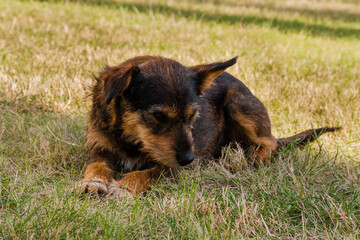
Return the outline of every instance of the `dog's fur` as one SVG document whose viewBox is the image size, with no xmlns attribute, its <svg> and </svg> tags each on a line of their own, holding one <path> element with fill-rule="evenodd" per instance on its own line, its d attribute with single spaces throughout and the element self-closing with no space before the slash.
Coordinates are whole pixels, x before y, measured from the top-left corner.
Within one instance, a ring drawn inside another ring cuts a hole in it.
<svg viewBox="0 0 360 240">
<path fill-rule="evenodd" d="M 223 71 L 236 63 L 236 58 L 223 62 L 187 67 L 173 60 L 156 56 L 143 56 L 130 59 L 115 67 L 107 67 L 99 76 L 92 92 L 93 103 L 86 135 L 86 145 L 90 155 L 90 160 L 85 171 L 84 178 L 80 183 L 80 193 L 88 192 L 110 196 L 116 194 L 134 195 L 147 190 L 158 178 L 192 162 L 194 157 L 200 161 L 205 162 L 220 156 L 222 148 L 232 142 L 237 142 L 245 149 L 252 149 L 249 155 L 249 161 L 256 164 L 260 163 L 269 164 L 272 155 L 281 147 L 293 142 L 299 146 L 315 139 L 324 132 L 332 132 L 339 128 L 322 128 L 309 130 L 288 138 L 275 139 L 271 133 L 271 124 L 265 107 L 249 90 L 242 82 Z M 116 180 L 117 173 L 124 174 L 120 180 Z"/>
</svg>

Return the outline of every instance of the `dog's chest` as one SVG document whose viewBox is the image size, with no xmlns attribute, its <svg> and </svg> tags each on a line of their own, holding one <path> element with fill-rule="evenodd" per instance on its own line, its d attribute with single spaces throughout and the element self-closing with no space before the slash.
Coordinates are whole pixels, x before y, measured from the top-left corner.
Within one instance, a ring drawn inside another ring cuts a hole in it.
<svg viewBox="0 0 360 240">
<path fill-rule="evenodd" d="M 145 153 L 141 152 L 138 146 L 133 145 L 135 146 L 122 146 L 119 150 L 117 154 L 118 155 L 117 159 L 117 164 L 116 164 L 120 171 L 124 173 L 137 170 L 141 170 L 149 168 L 153 166 L 154 165 L 153 161 L 148 158 Z"/>
</svg>

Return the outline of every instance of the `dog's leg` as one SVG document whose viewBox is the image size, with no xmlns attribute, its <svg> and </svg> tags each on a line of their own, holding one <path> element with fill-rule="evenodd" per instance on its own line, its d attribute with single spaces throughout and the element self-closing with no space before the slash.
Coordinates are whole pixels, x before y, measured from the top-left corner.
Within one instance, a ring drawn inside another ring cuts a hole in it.
<svg viewBox="0 0 360 240">
<path fill-rule="evenodd" d="M 160 167 L 154 167 L 149 169 L 138 171 L 129 172 L 123 176 L 123 178 L 116 182 L 116 185 L 111 185 L 107 197 L 112 197 L 131 196 L 139 194 L 149 189 L 163 174 L 166 174 L 170 171 Z"/>
<path fill-rule="evenodd" d="M 110 185 L 114 183 L 113 172 L 111 168 L 106 160 L 98 159 L 98 161 L 92 163 L 87 166 L 84 175 L 84 179 L 80 181 L 78 187 L 77 185 L 77 190 L 78 194 L 86 193 L 90 193 L 96 196 L 102 195 L 106 195 L 109 193 L 109 189 Z"/>
<path fill-rule="evenodd" d="M 229 87 L 225 100 L 225 114 L 227 134 L 231 135 L 227 137 L 234 141 L 247 142 L 254 150 L 250 157 L 253 163 L 257 164 L 261 162 L 265 164 L 270 164 L 271 155 L 277 150 L 278 146 L 276 139 L 271 135 L 271 123 L 264 105 L 254 96 L 249 94 L 245 94 L 241 92 L 237 85 Z"/>
<path fill-rule="evenodd" d="M 266 132 L 258 132 L 259 125 L 255 120 L 248 116 L 238 112 L 237 112 L 231 114 L 233 118 L 239 125 L 242 130 L 240 134 L 244 134 L 246 141 L 250 142 L 251 152 L 250 159 L 252 164 L 257 164 L 261 162 L 266 165 L 270 164 L 271 157 L 273 153 L 277 150 L 278 146 L 277 142 L 273 136 L 267 136 Z"/>
</svg>

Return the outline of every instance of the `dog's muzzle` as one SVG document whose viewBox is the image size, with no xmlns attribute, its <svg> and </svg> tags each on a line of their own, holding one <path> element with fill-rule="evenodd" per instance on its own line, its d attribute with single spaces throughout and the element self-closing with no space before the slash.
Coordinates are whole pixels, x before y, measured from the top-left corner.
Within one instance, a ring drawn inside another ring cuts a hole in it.
<svg viewBox="0 0 360 240">
<path fill-rule="evenodd" d="M 177 157 L 177 162 L 178 162 L 180 166 L 185 166 L 191 163 L 194 159 L 194 153 L 191 151 L 183 153 L 181 153 L 177 154 L 176 159 Z"/>
</svg>

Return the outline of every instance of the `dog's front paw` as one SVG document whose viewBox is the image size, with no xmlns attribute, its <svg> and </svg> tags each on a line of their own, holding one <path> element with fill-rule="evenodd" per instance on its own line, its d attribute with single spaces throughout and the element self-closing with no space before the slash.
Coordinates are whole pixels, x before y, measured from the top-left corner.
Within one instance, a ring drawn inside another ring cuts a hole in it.
<svg viewBox="0 0 360 240">
<path fill-rule="evenodd" d="M 108 198 L 112 198 L 117 200 L 121 198 L 126 198 L 128 199 L 133 197 L 133 194 L 131 193 L 126 189 L 122 187 L 121 187 L 114 181 L 113 183 L 109 184 L 108 189 L 108 194 L 105 196 Z"/>
<path fill-rule="evenodd" d="M 89 194 L 92 196 L 98 197 L 105 196 L 109 193 L 109 189 L 108 188 L 109 184 L 106 183 L 106 181 L 100 178 L 94 178 L 90 180 L 85 179 L 81 180 L 75 188 L 78 195 Z"/>
</svg>

